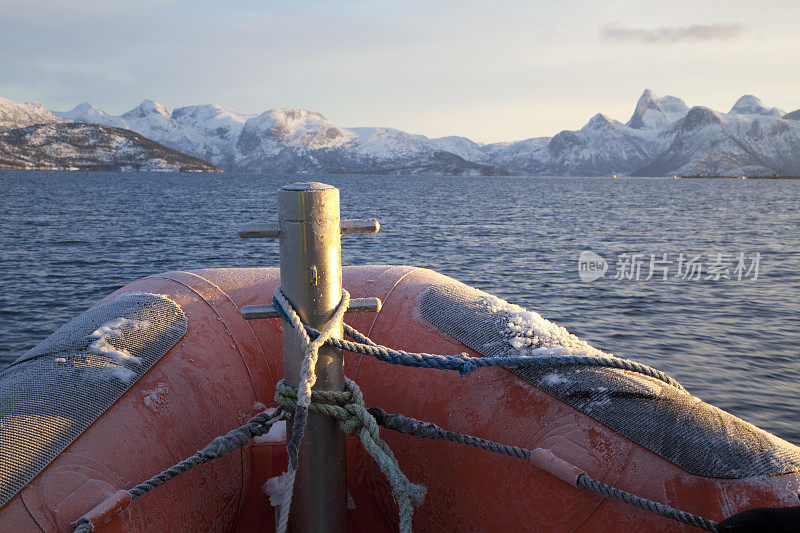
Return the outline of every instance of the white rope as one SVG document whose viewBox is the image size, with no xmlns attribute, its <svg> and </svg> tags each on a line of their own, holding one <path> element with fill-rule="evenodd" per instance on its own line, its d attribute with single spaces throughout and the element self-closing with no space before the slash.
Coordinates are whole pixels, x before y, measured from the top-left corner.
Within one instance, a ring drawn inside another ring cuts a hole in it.
<svg viewBox="0 0 800 533">
<path fill-rule="evenodd" d="M 300 318 L 286 298 L 278 286 L 273 295 L 285 312 L 292 326 L 297 333 L 304 356 L 301 367 L 297 396 L 297 404 L 292 438 L 287 445 L 289 449 L 290 460 L 287 472 L 288 478 L 280 509 L 280 514 L 277 533 L 285 533 L 287 529 L 296 473 L 297 455 L 305 426 L 308 408 L 311 403 L 311 390 L 316 381 L 315 367 L 318 359 L 318 352 L 328 338 L 340 327 L 345 313 L 349 307 L 350 295 L 346 290 L 342 289 L 342 298 L 333 316 L 317 338 L 312 341 L 307 332 Z M 291 461 L 294 454 L 295 460 Z"/>
</svg>

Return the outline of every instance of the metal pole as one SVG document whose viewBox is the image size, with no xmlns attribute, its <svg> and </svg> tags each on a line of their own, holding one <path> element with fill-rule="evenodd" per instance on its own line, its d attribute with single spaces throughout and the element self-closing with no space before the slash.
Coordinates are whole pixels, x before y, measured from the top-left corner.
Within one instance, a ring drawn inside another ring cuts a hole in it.
<svg viewBox="0 0 800 533">
<path fill-rule="evenodd" d="M 312 182 L 286 185 L 278 191 L 278 214 L 280 234 L 280 270 L 282 291 L 304 322 L 319 330 L 327 324 L 340 301 L 342 284 L 339 190 L 326 184 Z M 347 527 L 346 464 L 345 435 L 332 417 L 310 412 L 305 434 L 301 444 L 299 469 L 297 473 L 289 524 L 291 533 L 318 532 L 345 532 Z M 317 379 L 314 390 L 345 390 L 342 351 L 324 345 L 320 350 L 316 370 Z M 283 335 L 285 378 L 287 384 L 298 387 L 301 362 L 304 356 L 295 332 L 284 324 Z M 333 336 L 341 338 L 343 333 L 340 327 Z"/>
</svg>

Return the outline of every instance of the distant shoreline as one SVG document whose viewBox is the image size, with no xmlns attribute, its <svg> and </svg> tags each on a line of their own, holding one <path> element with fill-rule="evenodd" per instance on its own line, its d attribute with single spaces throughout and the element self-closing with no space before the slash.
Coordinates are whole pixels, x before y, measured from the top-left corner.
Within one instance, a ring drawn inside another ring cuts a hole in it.
<svg viewBox="0 0 800 533">
<path fill-rule="evenodd" d="M 767 175 L 755 176 L 743 176 L 721 175 L 711 175 L 697 174 L 695 175 L 687 175 L 679 176 L 680 179 L 800 179 L 800 176 Z"/>
<path fill-rule="evenodd" d="M 214 170 L 190 168 L 137 168 L 133 167 L 123 168 L 108 166 L 80 167 L 35 166 L 11 165 L 0 162 L 0 171 L 18 172 L 23 171 L 73 172 L 136 173 L 156 173 L 231 174 L 257 174 L 294 176 L 298 178 L 307 177 L 316 177 L 320 178 L 328 176 L 334 177 L 347 175 L 354 176 L 372 175 L 377 176 L 412 177 L 418 178 L 427 177 L 446 177 L 455 178 L 464 177 L 485 178 L 489 179 L 499 177 L 522 178 L 556 178 L 560 179 L 589 178 L 605 179 L 607 175 L 582 176 L 556 175 L 525 175 L 491 176 L 475 174 L 450 174 L 441 172 L 407 173 L 388 173 L 363 171 L 359 172 L 302 172 L 298 173 L 276 172 L 263 173 L 259 172 L 227 171 L 218 168 Z M 626 178 L 653 179 L 732 179 L 739 180 L 743 179 L 760 180 L 800 180 L 800 176 L 768 175 L 751 176 L 719 175 L 696 175 L 637 176 L 616 175 L 612 177 Z"/>
<path fill-rule="evenodd" d="M 9 171 L 46 171 L 69 172 L 117 172 L 121 173 L 136 172 L 152 172 L 175 173 L 190 173 L 217 174 L 225 172 L 221 169 L 213 170 L 204 170 L 180 168 L 156 168 L 150 169 L 136 168 L 96 167 L 64 167 L 42 166 L 16 166 L 0 164 L 0 171 L 6 170 Z"/>
</svg>

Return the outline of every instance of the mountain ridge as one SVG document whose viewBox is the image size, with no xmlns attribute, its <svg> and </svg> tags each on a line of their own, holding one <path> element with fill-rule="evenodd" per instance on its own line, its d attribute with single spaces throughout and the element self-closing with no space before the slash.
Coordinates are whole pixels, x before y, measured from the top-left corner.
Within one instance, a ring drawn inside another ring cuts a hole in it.
<svg viewBox="0 0 800 533">
<path fill-rule="evenodd" d="M 690 107 L 677 96 L 659 96 L 648 88 L 640 96 L 628 121 L 623 123 L 601 113 L 593 114 L 581 129 L 561 131 L 555 135 L 502 143 L 480 144 L 461 136 L 432 138 L 387 127 L 342 128 L 317 111 L 277 107 L 258 114 L 243 113 L 224 106 L 210 104 L 179 107 L 170 113 L 165 106 L 149 98 L 120 116 L 109 115 L 86 101 L 69 111 L 51 113 L 36 103 L 18 104 L 5 99 L 0 100 L 0 119 L 6 115 L 6 129 L 15 116 L 27 126 L 32 121 L 69 121 L 125 128 L 173 149 L 207 161 L 226 170 L 256 172 L 321 173 L 439 173 L 461 175 L 492 175 L 525 174 L 574 176 L 579 175 L 715 174 L 736 175 L 749 172 L 787 174 L 800 172 L 800 110 L 789 113 L 763 104 L 755 95 L 743 95 L 726 114 L 700 106 Z"/>
<path fill-rule="evenodd" d="M 168 148 L 129 130 L 108 126 L 70 122 L 52 122 L 32 125 L 0 132 L 0 169 L 92 170 L 105 170 L 109 171 L 134 170 L 199 172 L 219 172 L 218 168 L 204 161 Z"/>
</svg>

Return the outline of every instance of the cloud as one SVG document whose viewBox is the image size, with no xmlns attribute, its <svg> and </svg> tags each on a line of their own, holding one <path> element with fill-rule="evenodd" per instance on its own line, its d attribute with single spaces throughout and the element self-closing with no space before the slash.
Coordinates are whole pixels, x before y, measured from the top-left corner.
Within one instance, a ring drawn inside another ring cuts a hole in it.
<svg viewBox="0 0 800 533">
<path fill-rule="evenodd" d="M 675 27 L 659 27 L 651 29 L 628 27 L 613 24 L 602 27 L 600 34 L 602 41 L 628 41 L 655 44 L 725 40 L 735 39 L 743 33 L 743 27 L 739 24 L 726 24 L 694 25 Z"/>
</svg>

